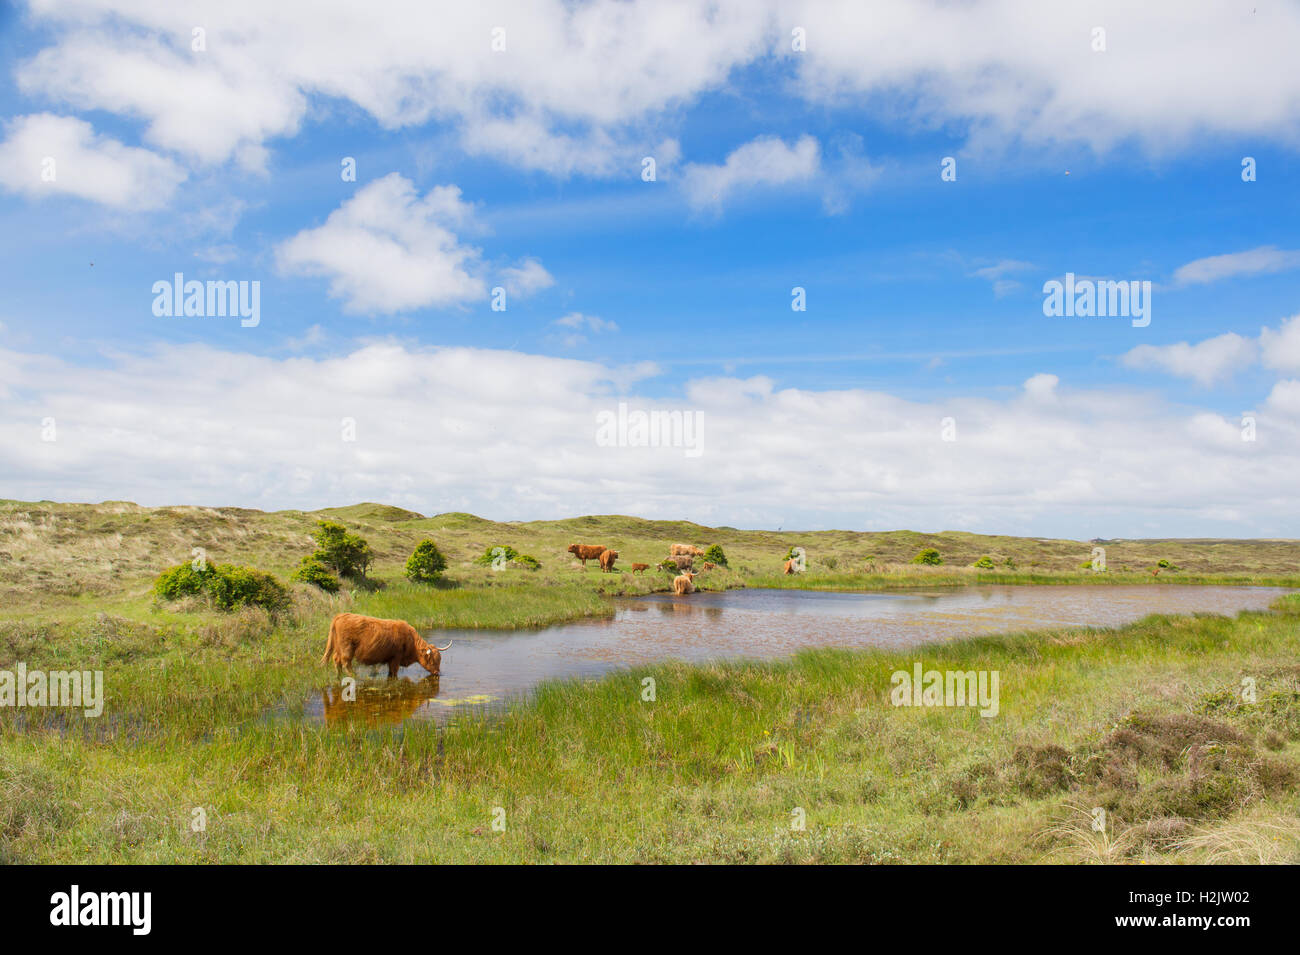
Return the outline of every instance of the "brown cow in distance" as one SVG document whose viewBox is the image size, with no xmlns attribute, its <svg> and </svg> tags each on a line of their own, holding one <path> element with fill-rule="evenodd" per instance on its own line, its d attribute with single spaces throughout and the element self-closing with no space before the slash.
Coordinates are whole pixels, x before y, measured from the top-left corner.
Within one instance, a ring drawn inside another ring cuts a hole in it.
<svg viewBox="0 0 1300 955">
<path fill-rule="evenodd" d="M 672 544 L 670 550 L 670 556 L 690 556 L 688 557 L 704 556 L 705 552 L 703 549 L 689 544 Z"/>
<path fill-rule="evenodd" d="M 677 555 L 678 556 L 672 556 L 666 559 L 665 563 L 674 565 L 680 571 L 692 570 L 694 557 Z"/>
<path fill-rule="evenodd" d="M 568 547 L 568 552 L 574 555 L 581 560 L 584 567 L 587 560 L 592 559 L 599 559 L 601 555 L 607 548 L 602 545 L 593 545 L 573 544 Z"/>
<path fill-rule="evenodd" d="M 642 572 L 648 569 L 650 565 L 643 563 L 633 563 L 630 568 L 634 574 Z"/>
<path fill-rule="evenodd" d="M 375 618 L 352 613 L 340 613 L 333 618 L 322 663 L 333 661 L 339 674 L 345 668 L 351 673 L 354 660 L 367 665 L 387 665 L 389 678 L 395 678 L 400 668 L 418 662 L 434 677 L 440 674 L 441 653 L 451 646 L 439 648 L 426 642 L 410 624 L 404 621 Z"/>
<path fill-rule="evenodd" d="M 709 571 L 715 569 L 716 565 L 710 562 L 705 562 L 702 566 L 702 571 Z"/>
<path fill-rule="evenodd" d="M 795 563 L 793 559 L 785 561 L 784 566 L 784 574 L 791 575 L 795 573 L 794 565 Z"/>
<path fill-rule="evenodd" d="M 615 562 L 619 555 L 617 551 L 606 549 L 599 556 L 599 560 L 602 572 L 608 572 L 613 571 Z"/>
<path fill-rule="evenodd" d="M 688 572 L 674 578 L 673 583 L 673 587 L 675 595 L 687 595 L 691 594 L 695 591 L 693 580 L 696 574 Z"/>
</svg>

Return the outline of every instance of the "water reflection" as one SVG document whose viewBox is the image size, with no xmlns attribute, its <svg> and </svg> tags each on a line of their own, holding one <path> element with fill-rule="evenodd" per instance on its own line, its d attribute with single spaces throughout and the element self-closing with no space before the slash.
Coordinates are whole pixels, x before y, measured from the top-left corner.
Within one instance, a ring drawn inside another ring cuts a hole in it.
<svg viewBox="0 0 1300 955">
<path fill-rule="evenodd" d="M 391 724 L 410 718 L 439 719 L 464 708 L 499 704 L 508 697 L 525 694 L 545 680 L 596 677 L 614 670 L 629 670 L 667 660 L 698 662 L 737 657 L 768 658 L 787 656 L 807 647 L 831 647 L 899 649 L 987 634 L 1062 627 L 1104 627 L 1124 625 L 1152 613 L 1235 613 L 1248 609 L 1264 609 L 1284 591 L 1280 588 L 1153 585 L 1066 585 L 1058 586 L 992 586 L 945 590 L 851 593 L 755 589 L 676 596 L 664 594 L 618 600 L 613 619 L 588 620 L 537 630 L 497 631 L 440 631 L 434 636 L 440 644 L 453 636 L 455 644 L 443 657 L 441 678 L 429 677 L 418 664 L 404 669 L 397 680 L 387 681 L 378 674 L 357 683 L 356 700 L 347 700 L 337 683 L 320 693 L 320 710 L 309 700 L 308 715 L 330 721 L 358 720 L 369 725 Z"/>
</svg>

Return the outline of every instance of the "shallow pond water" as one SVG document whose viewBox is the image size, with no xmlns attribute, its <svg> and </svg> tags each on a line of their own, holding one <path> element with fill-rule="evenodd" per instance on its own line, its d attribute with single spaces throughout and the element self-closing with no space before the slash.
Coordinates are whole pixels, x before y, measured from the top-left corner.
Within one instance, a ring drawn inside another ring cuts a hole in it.
<svg viewBox="0 0 1300 955">
<path fill-rule="evenodd" d="M 306 703 L 307 718 L 362 721 L 376 726 L 412 718 L 440 719 L 455 711 L 500 704 L 550 678 L 596 677 L 611 670 L 669 659 L 697 662 L 737 657 L 764 658 L 784 656 L 809 647 L 900 648 L 985 634 L 1079 626 L 1113 627 L 1153 614 L 1220 613 L 1264 609 L 1286 590 L 1279 588 L 1175 585 L 1122 586 L 1100 585 L 1025 585 L 915 591 L 843 593 L 772 589 L 744 589 L 679 597 L 665 594 L 619 600 L 614 618 L 580 621 L 532 631 L 439 630 L 425 635 L 440 645 L 454 641 L 443 657 L 441 677 L 431 677 L 417 664 L 403 669 L 395 681 L 386 680 L 378 668 L 357 667 L 357 700 L 345 701 L 340 685 L 331 686 Z"/>
</svg>

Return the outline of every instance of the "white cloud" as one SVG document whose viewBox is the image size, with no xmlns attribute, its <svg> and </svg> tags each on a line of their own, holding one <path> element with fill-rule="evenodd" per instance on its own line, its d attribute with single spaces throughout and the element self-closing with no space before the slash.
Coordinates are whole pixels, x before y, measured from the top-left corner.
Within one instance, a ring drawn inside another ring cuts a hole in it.
<svg viewBox="0 0 1300 955">
<path fill-rule="evenodd" d="M 613 321 L 577 312 L 571 312 L 556 320 L 553 324 L 566 328 L 573 329 L 574 333 L 563 337 L 564 344 L 571 347 L 581 344 L 587 340 L 585 335 L 578 332 L 587 331 L 597 334 L 604 332 L 613 332 L 618 330 L 618 325 Z"/>
<path fill-rule="evenodd" d="M 430 306 L 461 304 L 481 298 L 486 294 L 478 249 L 462 244 L 452 229 L 472 224 L 473 212 L 456 186 L 435 186 L 421 198 L 411 182 L 395 172 L 362 188 L 329 216 L 324 225 L 301 232 L 277 246 L 277 264 L 286 272 L 323 276 L 330 280 L 330 296 L 342 299 L 347 312 L 394 313 Z"/>
<path fill-rule="evenodd" d="M 1124 354 L 1121 359 L 1126 366 L 1137 369 L 1157 368 L 1173 375 L 1192 379 L 1205 387 L 1225 379 L 1253 364 L 1258 359 L 1258 348 L 1255 341 L 1230 332 L 1192 345 L 1186 342 L 1167 345 L 1141 345 Z"/>
<path fill-rule="evenodd" d="M 810 136 L 803 136 L 791 146 L 776 137 L 760 137 L 735 149 L 721 165 L 687 164 L 683 171 L 683 186 L 689 202 L 696 207 L 719 208 L 733 191 L 763 186 L 769 186 L 808 181 L 818 174 L 821 164 L 821 151 L 817 140 Z"/>
<path fill-rule="evenodd" d="M 503 269 L 504 286 L 510 296 L 524 297 L 553 286 L 555 282 L 553 276 L 535 259 L 529 257 L 516 266 Z"/>
<path fill-rule="evenodd" d="M 1001 298 L 1021 287 L 1021 283 L 1007 276 L 1033 268 L 1032 263 L 1013 259 L 1004 259 L 992 265 L 977 269 L 971 274 L 991 281 L 995 297 Z"/>
<path fill-rule="evenodd" d="M 1205 257 L 1188 263 L 1175 270 L 1174 281 L 1176 285 L 1205 284 L 1236 276 L 1272 273 L 1300 268 L 1300 250 L 1282 250 L 1272 246 L 1264 246 L 1241 252 Z"/>
<path fill-rule="evenodd" d="M 1300 373 L 1300 314 L 1283 321 L 1276 332 L 1268 328 L 1262 328 L 1259 342 L 1263 364 L 1269 368 L 1286 373 Z"/>
<path fill-rule="evenodd" d="M 67 194 L 118 208 L 150 209 L 165 205 L 187 174 L 173 162 L 150 151 L 125 145 L 107 136 L 96 135 L 90 124 L 77 118 L 43 113 L 14 118 L 6 124 L 4 141 L 0 143 L 0 184 L 9 190 L 33 198 Z"/>
<path fill-rule="evenodd" d="M 551 518 L 565 514 L 618 513 L 756 527 L 914 527 L 937 530 L 972 516 L 971 529 L 1077 537 L 1132 536 L 1150 519 L 1151 533 L 1300 536 L 1300 516 L 1291 505 L 1300 457 L 1300 391 L 1280 389 L 1258 412 L 1258 441 L 1234 439 L 1237 420 L 1165 406 L 1151 395 L 1069 390 L 1052 374 L 1037 375 L 1006 399 L 950 398 L 927 403 L 861 389 L 826 391 L 780 388 L 769 378 L 692 380 L 678 397 L 649 398 L 630 389 L 654 367 L 613 368 L 596 363 L 499 351 L 415 348 L 379 342 L 336 357 L 275 359 L 192 345 L 170 346 L 81 368 L 59 358 L 0 349 L 1 486 L 5 497 L 311 507 L 380 499 L 428 513 L 463 509 L 499 519 Z M 702 411 L 704 444 L 698 459 L 673 448 L 601 447 L 595 443 L 596 415 L 623 400 L 636 409 Z M 39 422 L 48 415 L 58 420 L 58 441 L 42 442 Z M 341 442 L 338 421 L 356 419 L 357 441 Z M 957 441 L 941 440 L 941 419 L 955 417 Z M 1242 518 L 1226 525 L 1220 516 L 1233 510 Z"/>
</svg>

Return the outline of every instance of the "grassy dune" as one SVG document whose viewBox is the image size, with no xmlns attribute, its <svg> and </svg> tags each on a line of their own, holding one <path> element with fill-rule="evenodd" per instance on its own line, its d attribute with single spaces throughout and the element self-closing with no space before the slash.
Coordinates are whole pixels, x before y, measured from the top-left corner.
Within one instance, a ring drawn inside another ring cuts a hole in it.
<svg viewBox="0 0 1300 955">
<path fill-rule="evenodd" d="M 1106 544 L 1109 573 L 1079 572 L 1090 543 L 945 535 L 745 532 L 613 517 L 514 525 L 457 514 L 427 518 L 369 504 L 333 513 L 372 542 L 382 589 L 329 595 L 297 586 L 290 611 L 274 622 L 257 610 L 221 615 L 199 604 L 154 607 L 148 588 L 157 572 L 203 546 L 212 560 L 253 564 L 285 576 L 311 546 L 312 513 L 4 502 L 0 512 L 0 667 L 103 669 L 109 705 L 98 720 L 59 710 L 0 710 L 0 862 L 526 861 L 1300 861 L 1300 643 L 1300 597 L 1283 598 L 1272 613 L 1149 619 L 1115 631 L 1068 631 L 978 639 L 906 652 L 816 651 L 778 662 L 641 668 L 593 682 L 550 684 L 502 717 L 382 728 L 301 723 L 302 702 L 326 681 L 318 659 L 329 615 L 345 608 L 434 626 L 527 626 L 609 611 L 604 595 L 663 587 L 667 577 L 612 575 L 572 567 L 564 548 L 573 540 L 614 545 L 624 563 L 657 561 L 672 540 L 723 544 L 733 565 L 709 586 L 767 585 L 839 588 L 1005 582 L 1152 580 L 1146 568 L 1162 558 L 1180 567 L 1157 580 L 1300 584 L 1300 560 L 1294 542 L 1122 542 Z M 890 674 L 919 660 L 928 668 L 999 671 L 1002 712 L 988 720 L 969 709 L 907 709 L 889 705 Z M 432 536 L 450 559 L 446 585 L 418 588 L 400 580 L 401 562 L 422 537 Z M 487 547 L 507 543 L 542 560 L 543 570 L 496 573 L 469 562 Z M 772 575 L 792 544 L 807 548 L 811 571 L 795 579 Z M 1015 561 L 1019 569 L 977 574 L 965 567 L 982 554 Z M 939 548 L 948 563 L 933 569 L 903 563 L 925 545 Z M 1090 828 L 1095 807 L 1108 813 L 1105 832 Z M 1243 678 L 1256 684 L 1256 703 L 1241 700 Z M 655 702 L 641 699 L 644 677 L 656 682 Z M 794 809 L 806 812 L 806 830 L 791 830 Z M 207 829 L 190 828 L 201 807 Z"/>
</svg>

